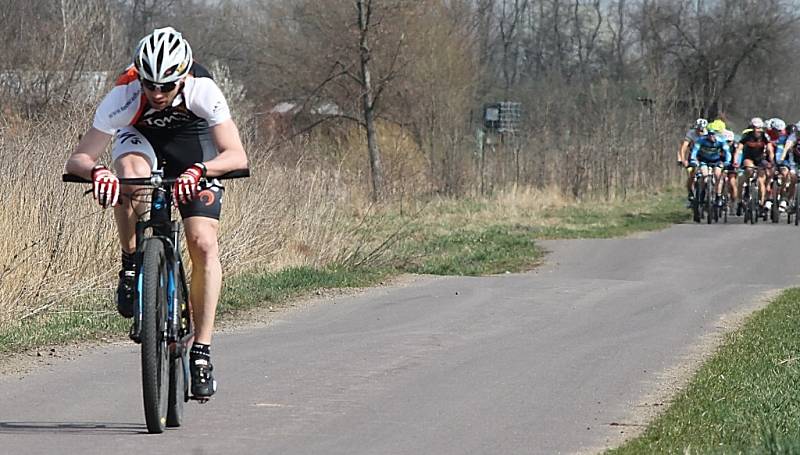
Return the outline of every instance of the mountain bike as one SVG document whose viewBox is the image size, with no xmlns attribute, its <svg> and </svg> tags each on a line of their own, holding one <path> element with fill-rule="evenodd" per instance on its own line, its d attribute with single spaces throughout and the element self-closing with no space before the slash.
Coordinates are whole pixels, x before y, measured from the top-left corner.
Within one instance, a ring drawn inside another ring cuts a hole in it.
<svg viewBox="0 0 800 455">
<path fill-rule="evenodd" d="M 787 223 L 790 224 L 792 223 L 792 218 L 794 218 L 794 223 L 796 227 L 800 222 L 800 202 L 800 184 L 795 183 L 794 188 L 794 192 L 790 197 L 792 202 L 790 206 L 787 211 Z"/>
<path fill-rule="evenodd" d="M 203 403 L 208 399 L 190 396 L 189 357 L 190 343 L 194 337 L 188 288 L 180 247 L 181 222 L 172 219 L 172 187 L 176 178 L 164 178 L 162 170 L 156 170 L 147 178 L 119 178 L 120 183 L 144 187 L 133 194 L 132 200 L 149 202 L 149 210 L 141 215 L 136 225 L 134 312 L 129 338 L 141 346 L 142 391 L 146 425 L 149 433 L 162 433 L 166 427 L 179 427 L 183 421 L 184 403 L 193 400 Z M 249 169 L 232 172 L 215 178 L 221 180 L 249 176 Z M 62 177 L 63 182 L 92 183 L 91 180 L 65 173 Z"/>
<path fill-rule="evenodd" d="M 772 222 L 777 224 L 780 220 L 780 204 L 783 199 L 781 194 L 783 185 L 783 177 L 780 171 L 780 166 L 775 171 L 775 172 L 771 180 L 770 189 L 770 194 L 771 206 L 769 215 Z"/>
<path fill-rule="evenodd" d="M 718 221 L 720 213 L 714 201 L 714 196 L 716 193 L 716 187 L 717 179 L 713 171 L 713 167 L 701 164 L 695 172 L 695 178 L 693 186 L 695 195 L 692 206 L 694 221 L 699 223 L 705 218 L 708 224 Z M 701 170 L 705 166 L 708 170 L 708 175 L 704 178 Z"/>
<path fill-rule="evenodd" d="M 719 217 L 723 219 L 723 223 L 727 223 L 729 214 L 731 201 L 732 199 L 730 190 L 727 179 L 727 175 L 723 172 L 723 190 L 721 198 L 721 207 L 718 207 Z"/>
<path fill-rule="evenodd" d="M 745 182 L 743 184 L 742 198 L 741 199 L 744 206 L 744 222 L 746 223 L 757 224 L 760 213 L 760 203 L 757 169 L 753 166 L 749 166 L 745 169 L 750 172 L 750 176 L 746 178 Z"/>
<path fill-rule="evenodd" d="M 715 173 L 715 166 L 708 166 L 708 174 L 705 179 L 704 200 L 704 207 L 707 223 L 708 224 L 719 222 L 720 208 L 717 204 L 716 197 L 716 191 L 718 179 Z"/>
<path fill-rule="evenodd" d="M 699 166 L 697 166 L 694 174 L 693 191 L 694 196 L 692 202 L 693 222 L 700 223 L 703 217 L 703 210 L 704 206 L 703 202 L 704 194 L 704 188 L 701 170 Z"/>
</svg>

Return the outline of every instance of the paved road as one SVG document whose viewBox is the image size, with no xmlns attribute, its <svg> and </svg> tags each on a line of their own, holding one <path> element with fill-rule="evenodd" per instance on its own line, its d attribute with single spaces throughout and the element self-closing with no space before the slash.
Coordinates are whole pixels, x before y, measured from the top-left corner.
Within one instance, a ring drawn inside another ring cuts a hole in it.
<svg viewBox="0 0 800 455">
<path fill-rule="evenodd" d="M 478 454 L 567 453 L 600 446 L 626 429 L 608 423 L 625 422 L 659 373 L 675 365 L 705 333 L 714 330 L 720 316 L 748 307 L 765 292 L 797 283 L 798 260 L 786 251 L 800 233 L 793 225 L 723 225 L 681 225 L 659 232 L 626 239 L 545 242 L 551 251 L 546 265 L 531 273 L 478 278 L 423 278 L 410 286 L 373 290 L 355 297 L 341 297 L 277 315 L 280 319 L 267 326 L 219 334 L 213 347 L 221 390 L 209 405 L 190 404 L 185 427 L 158 435 L 144 435 L 137 352 L 134 345 L 111 346 L 84 354 L 80 359 L 37 370 L 26 377 L 0 377 L 0 453 L 39 453 L 124 454 L 129 453 L 336 454 Z M 744 243 L 762 248 L 749 250 L 748 270 L 733 265 L 742 260 Z M 751 273 L 757 263 L 763 273 Z"/>
</svg>

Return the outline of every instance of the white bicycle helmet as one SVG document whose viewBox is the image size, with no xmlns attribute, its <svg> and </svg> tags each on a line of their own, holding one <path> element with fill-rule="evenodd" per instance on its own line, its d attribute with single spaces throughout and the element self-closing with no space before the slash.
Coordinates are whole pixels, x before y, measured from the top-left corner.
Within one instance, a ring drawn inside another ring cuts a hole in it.
<svg viewBox="0 0 800 455">
<path fill-rule="evenodd" d="M 702 118 L 698 118 L 695 122 L 694 124 L 694 128 L 700 130 L 700 129 L 704 129 L 708 126 L 708 122 L 706 119 Z"/>
<path fill-rule="evenodd" d="M 723 131 L 723 135 L 726 141 L 731 142 L 735 141 L 735 135 L 733 131 L 727 129 Z"/>
<path fill-rule="evenodd" d="M 754 127 L 755 128 L 763 128 L 764 126 L 764 121 L 759 117 L 755 117 L 750 120 L 750 126 Z"/>
<path fill-rule="evenodd" d="M 187 41 L 173 27 L 157 28 L 149 35 L 140 40 L 134 55 L 134 64 L 142 78 L 157 84 L 164 84 L 179 80 L 188 73 L 192 63 L 192 51 Z"/>
<path fill-rule="evenodd" d="M 783 130 L 786 128 L 786 124 L 782 119 L 778 118 L 774 118 L 771 125 L 772 129 L 777 130 Z"/>
</svg>

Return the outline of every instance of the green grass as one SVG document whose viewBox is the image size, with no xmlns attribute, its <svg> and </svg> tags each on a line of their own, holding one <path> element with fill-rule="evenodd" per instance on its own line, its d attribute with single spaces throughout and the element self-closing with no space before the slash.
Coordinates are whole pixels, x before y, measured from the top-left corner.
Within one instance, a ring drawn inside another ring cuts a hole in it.
<svg viewBox="0 0 800 455">
<path fill-rule="evenodd" d="M 75 300 L 80 303 L 65 303 L 57 309 L 25 320 L 11 326 L 0 328 L 0 353 L 19 352 L 41 346 L 63 344 L 78 340 L 88 341 L 105 338 L 126 338 L 130 324 L 130 320 L 119 317 L 113 304 L 113 296 L 110 292 Z M 254 274 L 244 274 L 226 279 L 219 304 L 218 313 L 221 319 L 235 317 L 237 311 L 264 305 L 281 305 L 291 298 L 323 288 L 346 288 L 372 285 L 386 277 L 387 271 L 375 270 L 314 269 L 309 267 L 295 267 L 272 273 Z"/>
<path fill-rule="evenodd" d="M 327 288 L 349 288 L 373 285 L 386 277 L 389 272 L 384 270 L 348 269 L 340 267 L 334 267 L 323 269 L 317 269 L 309 267 L 293 267 L 276 272 L 256 273 L 245 273 L 226 280 L 220 301 L 218 311 L 223 315 L 234 313 L 238 310 L 243 310 L 265 305 L 281 304 L 293 297 L 311 292 L 315 290 Z"/>
<path fill-rule="evenodd" d="M 495 215 L 503 208 L 494 207 L 486 202 L 464 201 L 447 201 L 415 218 L 392 217 L 386 227 L 396 229 L 405 222 L 405 230 L 410 234 L 391 250 L 393 267 L 402 272 L 448 275 L 469 275 L 473 276 L 530 270 L 540 262 L 543 253 L 536 245 L 536 239 L 603 238 L 627 235 L 636 232 L 660 229 L 690 219 L 677 190 L 644 197 L 633 198 L 624 203 L 586 203 L 546 210 L 542 213 L 518 211 L 512 216 L 504 217 Z M 385 231 L 377 235 L 388 236 Z"/>
<path fill-rule="evenodd" d="M 685 222 L 690 219 L 690 215 L 677 191 L 670 191 L 644 199 L 639 198 L 622 205 L 595 205 L 589 204 L 568 207 L 547 211 L 545 217 L 551 219 L 559 220 L 559 224 L 543 226 L 537 234 L 541 238 L 555 239 L 578 238 L 605 238 L 622 236 L 641 231 L 648 231 L 660 229 L 670 225 Z"/>
<path fill-rule="evenodd" d="M 43 346 L 64 344 L 78 340 L 87 341 L 119 336 L 127 333 L 129 322 L 118 316 L 115 309 L 103 308 L 97 297 L 92 297 L 80 303 L 73 305 L 65 305 L 54 311 L 46 312 L 0 329 L 0 354 L 19 352 Z M 112 297 L 108 295 L 109 302 Z"/>
<path fill-rule="evenodd" d="M 510 226 L 494 225 L 482 230 L 459 229 L 447 234 L 434 236 L 411 244 L 400 255 L 406 263 L 397 266 L 400 271 L 411 273 L 445 275 L 465 275 L 474 276 L 526 270 L 532 268 L 538 263 L 542 253 L 535 243 L 532 230 L 524 226 Z"/>
<path fill-rule="evenodd" d="M 698 372 L 688 386 L 665 412 L 640 437 L 609 453 L 615 454 L 684 453 L 795 453 L 800 453 L 800 335 L 800 287 L 785 291 L 767 307 L 753 315 L 740 330 L 727 336 L 723 346 Z"/>
</svg>

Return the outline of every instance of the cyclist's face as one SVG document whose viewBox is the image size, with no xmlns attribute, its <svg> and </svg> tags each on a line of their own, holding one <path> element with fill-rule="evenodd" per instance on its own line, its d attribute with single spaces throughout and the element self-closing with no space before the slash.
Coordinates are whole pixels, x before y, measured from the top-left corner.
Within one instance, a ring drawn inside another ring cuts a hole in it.
<svg viewBox="0 0 800 455">
<path fill-rule="evenodd" d="M 143 91 L 151 107 L 159 111 L 164 109 L 171 105 L 180 90 L 182 86 L 182 81 L 173 87 L 172 90 L 166 91 L 162 91 L 158 87 L 154 90 L 148 88 L 148 84 L 142 84 Z"/>
</svg>

